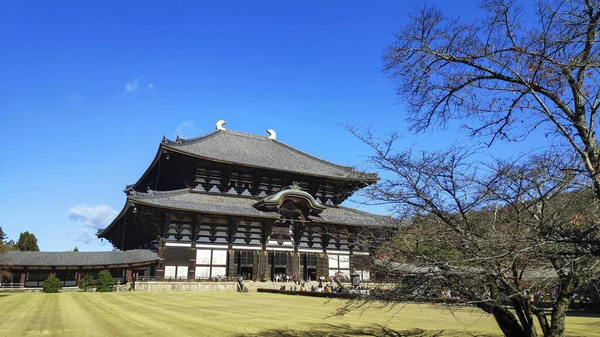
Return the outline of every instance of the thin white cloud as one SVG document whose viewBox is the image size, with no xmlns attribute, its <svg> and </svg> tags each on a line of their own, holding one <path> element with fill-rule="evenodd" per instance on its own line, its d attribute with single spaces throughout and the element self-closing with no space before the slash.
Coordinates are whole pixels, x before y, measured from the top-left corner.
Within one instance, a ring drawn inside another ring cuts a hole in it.
<svg viewBox="0 0 600 337">
<path fill-rule="evenodd" d="M 111 207 L 107 205 L 92 206 L 84 205 L 78 205 L 73 207 L 68 211 L 69 217 L 72 221 L 80 222 L 86 227 L 96 229 L 103 228 L 107 226 L 117 216 L 118 212 Z"/>
<path fill-rule="evenodd" d="M 179 124 L 176 130 L 175 135 L 180 137 L 183 138 L 190 138 L 195 137 L 199 135 L 201 130 L 196 126 L 195 122 L 190 120 L 187 120 Z"/>
<path fill-rule="evenodd" d="M 80 242 L 87 244 L 91 243 L 97 240 L 99 240 L 98 239 L 91 229 L 79 229 L 75 231 L 71 231 L 69 234 L 73 241 Z"/>
<path fill-rule="evenodd" d="M 125 89 L 124 94 L 132 93 L 137 91 L 139 88 L 139 82 L 136 78 L 136 80 L 130 81 L 126 83 L 125 84 Z"/>
<path fill-rule="evenodd" d="M 149 84 L 148 82 L 148 89 L 152 90 L 154 88 L 154 84 L 150 82 Z"/>
</svg>

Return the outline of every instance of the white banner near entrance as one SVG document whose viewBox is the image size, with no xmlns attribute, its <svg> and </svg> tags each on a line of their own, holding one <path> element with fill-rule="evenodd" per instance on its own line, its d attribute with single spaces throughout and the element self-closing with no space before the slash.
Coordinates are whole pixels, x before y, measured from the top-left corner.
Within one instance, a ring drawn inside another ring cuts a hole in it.
<svg viewBox="0 0 600 337">
<path fill-rule="evenodd" d="M 164 273 L 164 278 L 167 279 L 172 279 L 176 277 L 176 271 L 177 267 L 175 266 L 165 266 Z"/>
<path fill-rule="evenodd" d="M 212 255 L 212 264 L 215 265 L 226 265 L 227 261 L 227 251 L 225 250 L 213 250 Z"/>
<path fill-rule="evenodd" d="M 196 267 L 195 270 L 195 278 L 198 279 L 208 279 L 210 276 L 210 267 Z"/>
<path fill-rule="evenodd" d="M 211 250 L 209 249 L 198 249 L 196 252 L 196 264 L 204 264 L 209 265 L 211 262 Z"/>
<path fill-rule="evenodd" d="M 177 279 L 187 279 L 188 275 L 188 266 L 177 266 Z"/>
</svg>

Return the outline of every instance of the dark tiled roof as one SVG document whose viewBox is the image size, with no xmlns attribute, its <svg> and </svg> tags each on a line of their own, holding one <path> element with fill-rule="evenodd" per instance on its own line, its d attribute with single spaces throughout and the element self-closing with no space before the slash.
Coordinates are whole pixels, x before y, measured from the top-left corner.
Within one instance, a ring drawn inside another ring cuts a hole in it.
<svg viewBox="0 0 600 337">
<path fill-rule="evenodd" d="M 235 215 L 265 218 L 276 218 L 280 217 L 277 213 L 259 211 L 253 207 L 256 199 L 244 197 L 204 193 L 184 189 L 172 191 L 151 191 L 144 193 L 132 191 L 129 196 L 129 200 L 133 202 L 155 207 L 194 212 L 224 215 Z"/>
<path fill-rule="evenodd" d="M 328 223 L 345 224 L 363 226 L 393 226 L 398 225 L 398 221 L 388 216 L 377 215 L 372 213 L 365 212 L 345 207 L 340 206 L 338 207 L 328 207 L 317 216 L 311 216 L 311 220 L 318 222 Z"/>
<path fill-rule="evenodd" d="M 338 165 L 305 153 L 276 140 L 266 137 L 228 130 L 218 130 L 203 136 L 189 139 L 177 139 L 177 141 L 163 140 L 163 146 L 168 149 L 215 161 L 296 173 L 308 175 L 353 180 L 368 180 L 372 181 L 378 179 L 377 173 L 368 173 L 357 171 L 352 167 Z"/>
<path fill-rule="evenodd" d="M 158 261 L 159 257 L 156 253 L 148 250 L 131 250 L 127 251 L 88 252 L 44 252 L 22 251 L 8 251 L 3 258 L 3 262 L 10 266 L 99 266 L 121 264 L 134 264 L 148 262 Z"/>
<path fill-rule="evenodd" d="M 133 192 L 129 195 L 129 200 L 133 202 L 155 207 L 202 213 L 218 214 L 240 216 L 250 216 L 262 218 L 278 218 L 281 216 L 274 212 L 265 212 L 257 210 L 253 205 L 257 202 L 255 198 L 190 191 L 186 189 L 173 191 L 165 192 L 150 191 L 149 193 Z M 311 221 L 322 223 L 342 224 L 364 226 L 391 226 L 396 223 L 389 217 L 364 212 L 344 207 L 330 207 L 326 206 L 325 210 L 320 213 L 319 216 L 311 216 Z"/>
</svg>

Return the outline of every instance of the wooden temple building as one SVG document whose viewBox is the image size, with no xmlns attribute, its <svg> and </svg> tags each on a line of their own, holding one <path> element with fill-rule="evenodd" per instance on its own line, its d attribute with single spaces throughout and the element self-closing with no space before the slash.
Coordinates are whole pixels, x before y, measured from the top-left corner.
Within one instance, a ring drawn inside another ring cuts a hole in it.
<svg viewBox="0 0 600 337">
<path fill-rule="evenodd" d="M 268 136 L 255 135 L 224 129 L 225 121 L 219 121 L 214 132 L 195 138 L 170 140 L 163 138 L 153 162 L 135 184 L 126 187 L 127 200 L 121 212 L 109 226 L 97 233 L 98 237 L 109 241 L 120 250 L 145 249 L 155 250 L 159 259 L 152 272 L 157 279 L 180 279 L 197 280 L 241 277 L 256 280 L 270 280 L 277 274 L 285 274 L 298 279 L 315 279 L 322 276 L 358 274 L 364 279 L 369 279 L 369 269 L 361 261 L 373 251 L 374 243 L 386 236 L 383 229 L 394 225 L 390 217 L 371 214 L 339 205 L 359 189 L 378 181 L 378 174 L 357 171 L 352 167 L 338 165 L 307 154 L 277 140 L 274 130 L 268 130 Z"/>
</svg>

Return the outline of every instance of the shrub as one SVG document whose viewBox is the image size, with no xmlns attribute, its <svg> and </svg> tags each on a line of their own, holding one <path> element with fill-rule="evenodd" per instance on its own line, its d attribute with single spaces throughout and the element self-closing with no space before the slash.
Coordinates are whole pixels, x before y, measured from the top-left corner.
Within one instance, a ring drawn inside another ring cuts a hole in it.
<svg viewBox="0 0 600 337">
<path fill-rule="evenodd" d="M 92 276 L 88 274 L 86 274 L 83 278 L 79 280 L 78 287 L 84 291 L 86 291 L 86 293 L 89 289 L 94 287 L 94 281 Z"/>
<path fill-rule="evenodd" d="M 60 292 L 58 291 L 62 289 L 62 283 L 59 279 L 52 275 L 50 275 L 45 281 L 43 287 L 43 292 L 48 293 L 55 293 Z"/>
<path fill-rule="evenodd" d="M 115 286 L 115 280 L 112 276 L 108 270 L 103 270 L 99 272 L 98 277 L 98 282 L 97 286 L 96 291 L 101 292 L 111 292 L 113 287 L 114 284 Z"/>
</svg>

